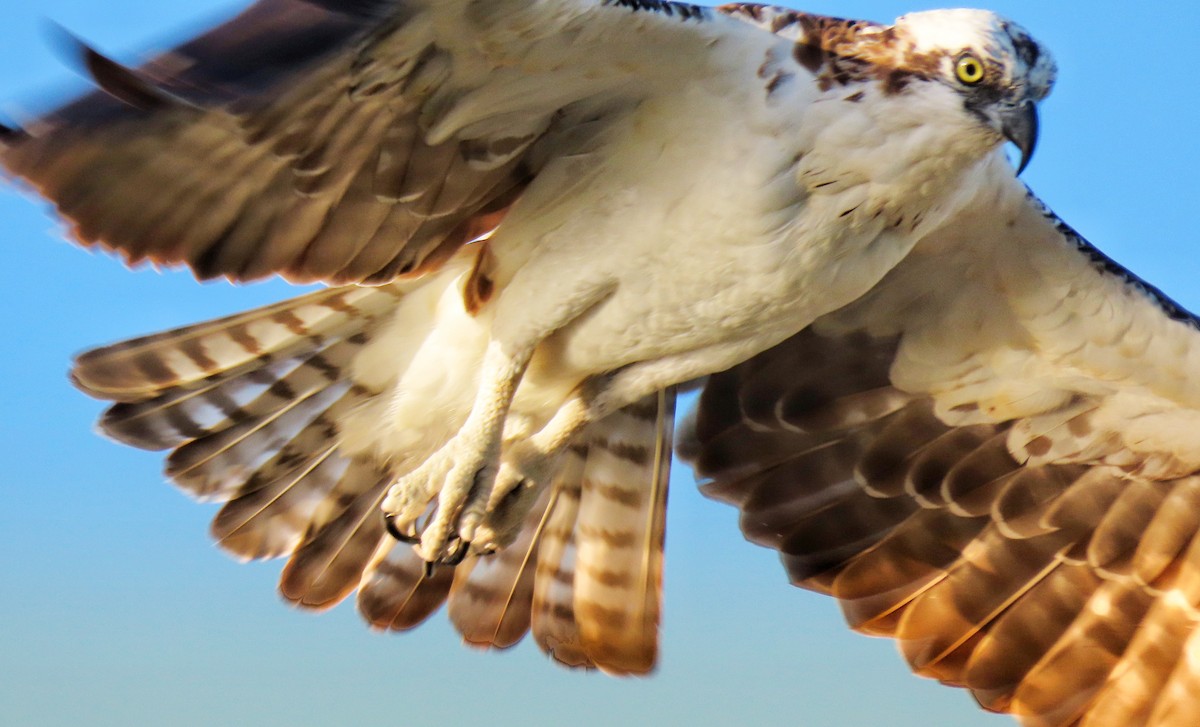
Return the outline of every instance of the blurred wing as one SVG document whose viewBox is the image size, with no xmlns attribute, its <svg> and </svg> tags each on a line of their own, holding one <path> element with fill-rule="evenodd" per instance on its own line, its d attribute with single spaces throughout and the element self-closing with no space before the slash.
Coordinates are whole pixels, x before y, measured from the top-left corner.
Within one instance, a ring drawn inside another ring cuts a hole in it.
<svg viewBox="0 0 1200 727">
<path fill-rule="evenodd" d="M 277 273 L 296 281 L 381 282 L 434 269 L 460 246 L 492 231 L 548 158 L 578 152 L 591 128 L 660 88 L 701 72 L 714 34 L 735 21 L 700 22 L 708 14 L 693 6 L 577 0 L 410 1 L 262 0 L 227 23 L 133 71 L 82 47 L 82 61 L 100 89 L 21 130 L 0 132 L 0 164 L 54 202 L 82 244 L 121 252 L 128 263 L 186 264 L 201 278 L 257 279 Z"/>
<path fill-rule="evenodd" d="M 1199 668 L 1200 537 L 1200 340 L 1196 319 L 1097 252 L 1012 179 L 980 192 L 967 212 L 928 238 L 867 296 L 754 359 L 709 379 L 683 449 L 705 479 L 707 495 L 738 505 L 746 538 L 779 551 L 793 584 L 837 597 L 853 629 L 894 638 L 915 672 L 969 689 L 987 709 L 1013 712 L 1029 725 L 1200 725 Z"/>
</svg>

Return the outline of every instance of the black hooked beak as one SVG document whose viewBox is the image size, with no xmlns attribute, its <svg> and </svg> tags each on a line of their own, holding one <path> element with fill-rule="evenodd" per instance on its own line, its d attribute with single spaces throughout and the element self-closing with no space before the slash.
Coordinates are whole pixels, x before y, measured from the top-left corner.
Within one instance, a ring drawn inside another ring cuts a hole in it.
<svg viewBox="0 0 1200 727">
<path fill-rule="evenodd" d="M 1027 99 L 1016 105 L 1003 109 L 1000 115 L 1003 135 L 1021 151 L 1021 160 L 1016 174 L 1020 175 L 1029 163 L 1033 155 L 1037 143 L 1039 127 L 1038 113 L 1034 102 Z"/>
</svg>

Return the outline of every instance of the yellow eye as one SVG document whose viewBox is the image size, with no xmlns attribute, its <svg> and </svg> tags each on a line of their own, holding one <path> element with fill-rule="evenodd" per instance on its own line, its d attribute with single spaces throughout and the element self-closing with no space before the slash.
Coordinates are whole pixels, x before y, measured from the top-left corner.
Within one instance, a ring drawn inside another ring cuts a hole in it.
<svg viewBox="0 0 1200 727">
<path fill-rule="evenodd" d="M 967 85 L 975 85 L 984 80 L 985 70 L 981 61 L 973 55 L 965 54 L 958 59 L 955 69 L 956 75 L 959 81 Z"/>
</svg>

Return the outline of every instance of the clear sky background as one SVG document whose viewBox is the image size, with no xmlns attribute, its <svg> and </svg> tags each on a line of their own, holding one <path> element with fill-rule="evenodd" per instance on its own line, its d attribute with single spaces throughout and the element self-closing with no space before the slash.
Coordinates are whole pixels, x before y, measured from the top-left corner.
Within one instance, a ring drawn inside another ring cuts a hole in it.
<svg viewBox="0 0 1200 727">
<path fill-rule="evenodd" d="M 0 184 L 0 245 L 6 256 L 0 298 L 8 331 L 0 374 L 0 723 L 8 725 L 192 725 L 477 724 L 498 725 L 613 724 L 999 727 L 1010 722 L 978 711 L 968 694 L 910 676 L 891 643 L 848 633 L 833 602 L 789 586 L 773 554 L 742 541 L 732 509 L 701 499 L 686 468 L 677 467 L 670 506 L 662 660 L 657 675 L 628 681 L 559 669 L 528 642 L 505 653 L 481 653 L 464 648 L 440 614 L 416 632 L 386 636 L 365 630 L 349 602 L 323 616 L 292 610 L 273 593 L 278 564 L 235 564 L 209 543 L 205 529 L 215 509 L 195 504 L 162 482 L 159 456 L 118 446 L 92 434 L 91 423 L 102 407 L 71 388 L 64 375 L 71 355 L 87 347 L 223 314 L 290 295 L 287 285 L 197 285 L 185 273 L 127 272 L 114 260 L 81 251 L 64 241 L 42 204 Z M 1199 308 L 1196 220 L 1200 83 L 1192 37 L 1200 22 L 1200 3 L 1167 3 L 1143 13 L 1135 3 L 989 0 L 990 6 L 1021 22 L 1054 51 L 1061 69 L 1058 89 L 1043 106 L 1043 142 L 1025 178 L 1046 201 L 1095 244 L 1193 309 Z M 124 61 L 183 37 L 241 4 L 227 0 L 42 0 L 38 3 L 0 0 L 0 108 L 13 115 L 42 108 L 81 84 L 56 55 L 43 24 L 50 18 Z M 879 20 L 935 6 L 921 0 L 810 0 L 804 10 Z"/>
</svg>

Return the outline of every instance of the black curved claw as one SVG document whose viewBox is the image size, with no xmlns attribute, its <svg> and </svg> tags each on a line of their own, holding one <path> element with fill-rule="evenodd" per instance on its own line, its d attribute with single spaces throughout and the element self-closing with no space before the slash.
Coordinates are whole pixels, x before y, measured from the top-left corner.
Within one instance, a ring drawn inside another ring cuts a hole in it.
<svg viewBox="0 0 1200 727">
<path fill-rule="evenodd" d="M 420 537 L 408 534 L 402 531 L 396 523 L 394 514 L 384 514 L 385 530 L 395 539 L 400 542 L 412 545 L 416 544 L 420 542 Z"/>
<path fill-rule="evenodd" d="M 444 565 L 452 567 L 459 565 L 465 558 L 469 550 L 469 544 L 460 539 L 457 543 L 456 547 L 445 557 L 438 561 L 439 565 Z"/>
</svg>

